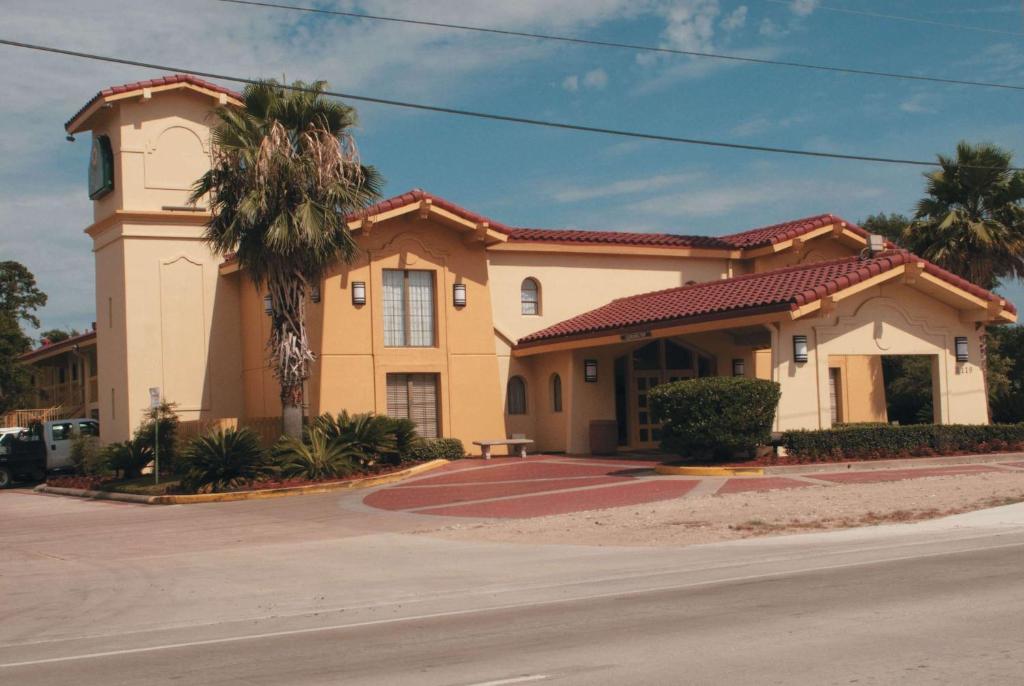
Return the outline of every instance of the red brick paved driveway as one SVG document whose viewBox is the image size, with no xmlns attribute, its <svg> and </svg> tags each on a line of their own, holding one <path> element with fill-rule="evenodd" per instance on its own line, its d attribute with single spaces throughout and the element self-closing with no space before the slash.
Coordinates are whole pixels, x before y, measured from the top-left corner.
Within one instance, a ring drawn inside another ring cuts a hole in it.
<svg viewBox="0 0 1024 686">
<path fill-rule="evenodd" d="M 523 460 L 516 458 L 496 458 L 489 461 L 467 460 L 452 463 L 425 476 L 374 491 L 365 497 L 364 504 L 377 508 L 422 514 L 482 518 L 523 518 L 640 504 L 698 495 L 721 494 L 900 480 L 904 479 L 1006 471 L 1006 467 L 987 465 L 960 465 L 854 472 L 819 473 L 803 475 L 752 477 L 672 477 L 656 475 L 652 469 L 658 462 L 607 458 L 548 456 L 533 456 Z"/>
</svg>

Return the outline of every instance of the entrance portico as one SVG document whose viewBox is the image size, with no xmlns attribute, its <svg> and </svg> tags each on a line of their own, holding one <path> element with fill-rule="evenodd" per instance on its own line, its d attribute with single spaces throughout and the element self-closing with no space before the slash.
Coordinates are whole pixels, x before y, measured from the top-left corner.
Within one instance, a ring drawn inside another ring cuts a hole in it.
<svg viewBox="0 0 1024 686">
<path fill-rule="evenodd" d="M 623 298 L 521 339 L 513 350 L 512 372 L 541 389 L 550 374 L 559 374 L 565 411 L 552 422 L 541 402 L 534 403 L 537 414 L 532 425 L 540 449 L 588 453 L 591 421 L 615 420 L 620 446 L 629 449 L 657 448 L 661 429 L 650 414 L 648 391 L 659 384 L 705 376 L 734 374 L 771 379 L 781 384 L 782 396 L 776 421 L 776 430 L 829 428 L 840 413 L 835 411 L 837 387 L 844 373 L 860 373 L 878 363 L 881 355 L 930 355 L 934 361 L 935 421 L 939 423 L 988 423 L 980 356 L 985 324 L 1016 320 L 1015 312 L 1007 302 L 903 251 L 890 251 L 874 256 L 803 265 Z"/>
</svg>

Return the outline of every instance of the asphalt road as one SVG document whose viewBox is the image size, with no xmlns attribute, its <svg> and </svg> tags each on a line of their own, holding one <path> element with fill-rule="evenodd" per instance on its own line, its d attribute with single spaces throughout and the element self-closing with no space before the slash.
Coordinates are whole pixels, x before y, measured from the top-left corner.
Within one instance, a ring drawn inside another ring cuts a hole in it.
<svg viewBox="0 0 1024 686">
<path fill-rule="evenodd" d="M 935 522 L 675 549 L 596 548 L 455 543 L 412 533 L 418 519 L 365 519 L 362 533 L 352 524 L 368 514 L 338 498 L 319 497 L 245 504 L 241 507 L 142 508 L 93 503 L 40 509 L 39 501 L 0 500 L 0 515 L 22 512 L 14 527 L 64 520 L 66 526 L 40 547 L 26 533 L 0 533 L 0 579 L 9 602 L 0 607 L 0 684 L 476 684 L 558 683 L 563 684 L 1019 684 L 1024 674 L 1024 505 Z M 219 544 L 181 552 L 182 542 L 199 537 L 204 523 Z M 157 552 L 137 538 L 147 529 L 173 548 Z M 86 534 L 90 523 L 105 523 L 105 545 Z"/>
</svg>

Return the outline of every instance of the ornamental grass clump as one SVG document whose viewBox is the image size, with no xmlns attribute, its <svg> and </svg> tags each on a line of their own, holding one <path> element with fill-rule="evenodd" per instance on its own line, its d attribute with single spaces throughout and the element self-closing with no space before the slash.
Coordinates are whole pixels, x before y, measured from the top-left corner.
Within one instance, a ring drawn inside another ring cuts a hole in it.
<svg viewBox="0 0 1024 686">
<path fill-rule="evenodd" d="M 654 420 L 662 423 L 661 448 L 667 452 L 694 459 L 729 459 L 740 453 L 753 458 L 759 445 L 765 445 L 771 441 L 771 429 L 781 393 L 779 384 L 771 381 L 738 377 L 707 377 L 659 385 L 649 392 L 649 397 Z"/>
<path fill-rule="evenodd" d="M 273 457 L 278 466 L 282 477 L 314 481 L 347 477 L 358 471 L 363 454 L 357 445 L 341 439 L 331 437 L 321 429 L 313 428 L 308 431 L 305 442 L 289 437 L 282 437 L 273 450 Z"/>
<path fill-rule="evenodd" d="M 249 429 L 242 428 L 216 431 L 193 440 L 184 453 L 182 463 L 182 487 L 189 492 L 220 492 L 251 484 L 256 481 L 272 476 L 277 471 L 261 445 L 258 435 Z"/>
</svg>

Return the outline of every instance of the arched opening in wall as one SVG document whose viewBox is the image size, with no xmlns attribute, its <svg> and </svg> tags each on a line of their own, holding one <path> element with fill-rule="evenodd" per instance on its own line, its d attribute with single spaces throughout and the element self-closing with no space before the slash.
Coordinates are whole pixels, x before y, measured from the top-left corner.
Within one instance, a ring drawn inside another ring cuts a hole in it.
<svg viewBox="0 0 1024 686">
<path fill-rule="evenodd" d="M 540 285 L 538 281 L 531 277 L 524 279 L 521 285 L 521 312 L 523 315 L 536 316 L 541 315 Z"/>
<path fill-rule="evenodd" d="M 520 376 L 513 376 L 508 380 L 506 399 L 506 410 L 508 415 L 525 415 L 527 411 L 526 384 L 524 379 Z"/>
<path fill-rule="evenodd" d="M 881 360 L 881 369 L 887 418 L 889 422 L 904 424 L 927 424 L 935 422 L 935 385 L 934 381 L 938 356 L 926 355 L 882 355 Z"/>
<path fill-rule="evenodd" d="M 937 378 L 939 360 L 937 355 L 830 355 L 828 362 L 828 408 L 832 425 L 876 423 L 925 424 L 937 422 L 935 409 L 938 405 L 936 395 L 938 387 Z"/>
<path fill-rule="evenodd" d="M 551 376 L 550 382 L 551 404 L 551 408 L 553 412 L 558 413 L 562 412 L 562 382 L 559 374 L 556 373 Z"/>
</svg>

